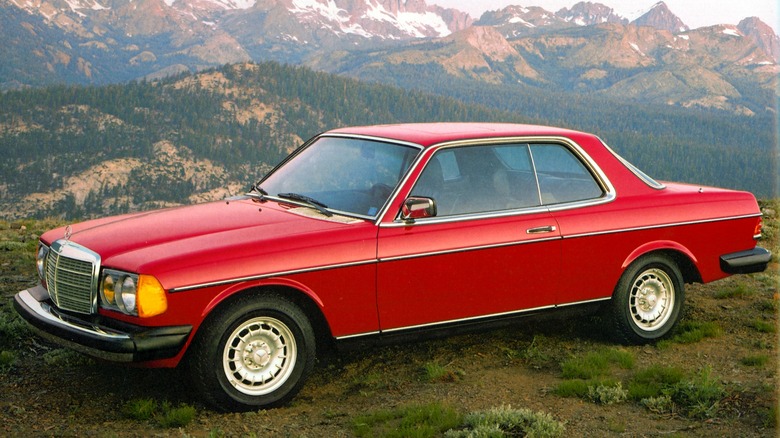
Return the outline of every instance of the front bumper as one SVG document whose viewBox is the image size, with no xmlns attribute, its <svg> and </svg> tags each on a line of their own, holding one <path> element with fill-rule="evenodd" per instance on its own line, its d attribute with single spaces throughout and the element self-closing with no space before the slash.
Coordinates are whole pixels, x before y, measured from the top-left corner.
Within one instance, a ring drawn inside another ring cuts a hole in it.
<svg viewBox="0 0 780 438">
<path fill-rule="evenodd" d="M 720 266 L 722 271 L 731 274 L 746 274 L 760 272 L 764 271 L 767 267 L 772 255 L 770 251 L 760 247 L 756 247 L 753 249 L 724 255 L 720 257 Z"/>
<path fill-rule="evenodd" d="M 18 292 L 14 297 L 14 308 L 33 328 L 41 337 L 74 350 L 102 359 L 117 362 L 139 362 L 170 358 L 177 355 L 183 347 L 192 330 L 192 326 L 143 327 L 105 318 L 98 315 L 78 315 L 62 312 L 52 305 L 47 291 L 41 286 Z"/>
</svg>

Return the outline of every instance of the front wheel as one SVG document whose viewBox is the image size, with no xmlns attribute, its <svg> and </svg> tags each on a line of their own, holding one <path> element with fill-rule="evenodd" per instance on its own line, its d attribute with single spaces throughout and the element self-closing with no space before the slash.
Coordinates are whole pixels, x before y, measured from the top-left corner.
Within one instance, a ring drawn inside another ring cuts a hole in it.
<svg viewBox="0 0 780 438">
<path fill-rule="evenodd" d="M 646 255 L 630 265 L 623 274 L 613 294 L 612 305 L 612 314 L 618 336 L 628 343 L 641 344 L 658 340 L 670 332 L 679 321 L 684 301 L 684 288 L 681 272 L 673 260 L 663 255 Z"/>
<path fill-rule="evenodd" d="M 221 411 L 238 411 L 278 406 L 290 400 L 301 388 L 306 378 L 313 368 L 316 350 L 314 333 L 308 318 L 296 305 L 283 297 L 275 295 L 248 294 L 240 297 L 223 309 L 219 309 L 200 331 L 192 347 L 190 359 L 190 370 L 193 383 L 210 405 Z"/>
</svg>

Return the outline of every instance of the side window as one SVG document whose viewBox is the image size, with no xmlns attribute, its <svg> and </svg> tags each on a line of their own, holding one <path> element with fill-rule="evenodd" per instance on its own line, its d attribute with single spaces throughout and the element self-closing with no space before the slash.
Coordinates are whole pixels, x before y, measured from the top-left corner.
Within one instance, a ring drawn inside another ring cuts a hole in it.
<svg viewBox="0 0 780 438">
<path fill-rule="evenodd" d="M 470 146 L 444 149 L 436 152 L 426 166 L 412 192 L 413 196 L 431 197 L 435 200 L 439 216 L 467 215 L 522 208 L 540 205 L 539 192 L 533 173 L 529 145 L 525 144 L 509 144 L 505 145 L 492 145 Z"/>
<path fill-rule="evenodd" d="M 461 174 L 455 156 L 454 151 L 450 150 L 445 150 L 436 154 L 436 158 L 439 162 L 442 168 L 442 175 L 445 181 L 454 181 L 461 178 Z"/>
<path fill-rule="evenodd" d="M 537 173 L 538 181 L 543 204 L 553 204 L 598 198 L 603 195 L 603 190 L 586 166 L 565 146 L 557 144 L 536 144 L 530 146 L 532 156 Z"/>
</svg>

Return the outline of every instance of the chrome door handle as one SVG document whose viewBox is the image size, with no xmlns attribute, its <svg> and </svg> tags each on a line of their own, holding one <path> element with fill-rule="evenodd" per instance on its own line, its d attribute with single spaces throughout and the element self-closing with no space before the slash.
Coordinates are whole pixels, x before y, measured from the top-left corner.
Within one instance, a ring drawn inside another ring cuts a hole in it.
<svg viewBox="0 0 780 438">
<path fill-rule="evenodd" d="M 549 225 L 547 226 L 539 227 L 527 229 L 526 232 L 528 234 L 539 234 L 553 232 L 557 230 L 556 226 Z"/>
</svg>

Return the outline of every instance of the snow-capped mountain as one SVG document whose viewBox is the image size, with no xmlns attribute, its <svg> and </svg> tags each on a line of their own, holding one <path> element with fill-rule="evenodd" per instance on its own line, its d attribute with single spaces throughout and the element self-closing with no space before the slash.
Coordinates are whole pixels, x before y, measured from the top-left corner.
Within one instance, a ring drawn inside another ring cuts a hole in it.
<svg viewBox="0 0 780 438">
<path fill-rule="evenodd" d="M 673 33 L 678 33 L 690 30 L 688 26 L 678 17 L 674 14 L 663 1 L 655 4 L 650 10 L 630 23 L 638 26 L 647 26 L 662 30 L 666 30 Z"/>
<path fill-rule="evenodd" d="M 435 37 L 443 37 L 468 25 L 469 21 L 464 17 L 452 17 L 457 14 L 443 14 L 443 8 L 427 6 L 423 0 L 367 0 L 363 2 L 346 0 L 291 0 L 288 10 L 302 23 L 318 25 L 337 34 L 352 34 L 368 38 L 386 38 L 393 39 Z"/>
<path fill-rule="evenodd" d="M 601 3 L 581 2 L 553 13 L 539 7 L 511 6 L 484 14 L 476 21 L 466 13 L 427 4 L 425 0 L 0 0 L 0 51 L 3 55 L 3 66 L 0 70 L 0 89 L 65 82 L 104 83 L 163 76 L 229 63 L 272 60 L 294 64 L 305 64 L 322 70 L 358 76 L 373 70 L 372 79 L 382 78 L 384 65 L 403 66 L 425 65 L 468 80 L 588 91 L 670 104 L 709 107 L 748 112 L 743 104 L 730 104 L 756 92 L 742 88 L 755 86 L 762 93 L 776 93 L 780 44 L 773 29 L 755 17 L 743 20 L 738 26 L 724 25 L 690 30 L 662 1 L 630 22 Z"/>
<path fill-rule="evenodd" d="M 616 14 L 612 8 L 598 3 L 584 2 L 580 2 L 570 8 L 564 8 L 555 13 L 559 17 L 565 21 L 571 23 L 581 26 L 586 26 L 604 23 L 611 23 L 628 24 L 628 20 Z"/>
</svg>

